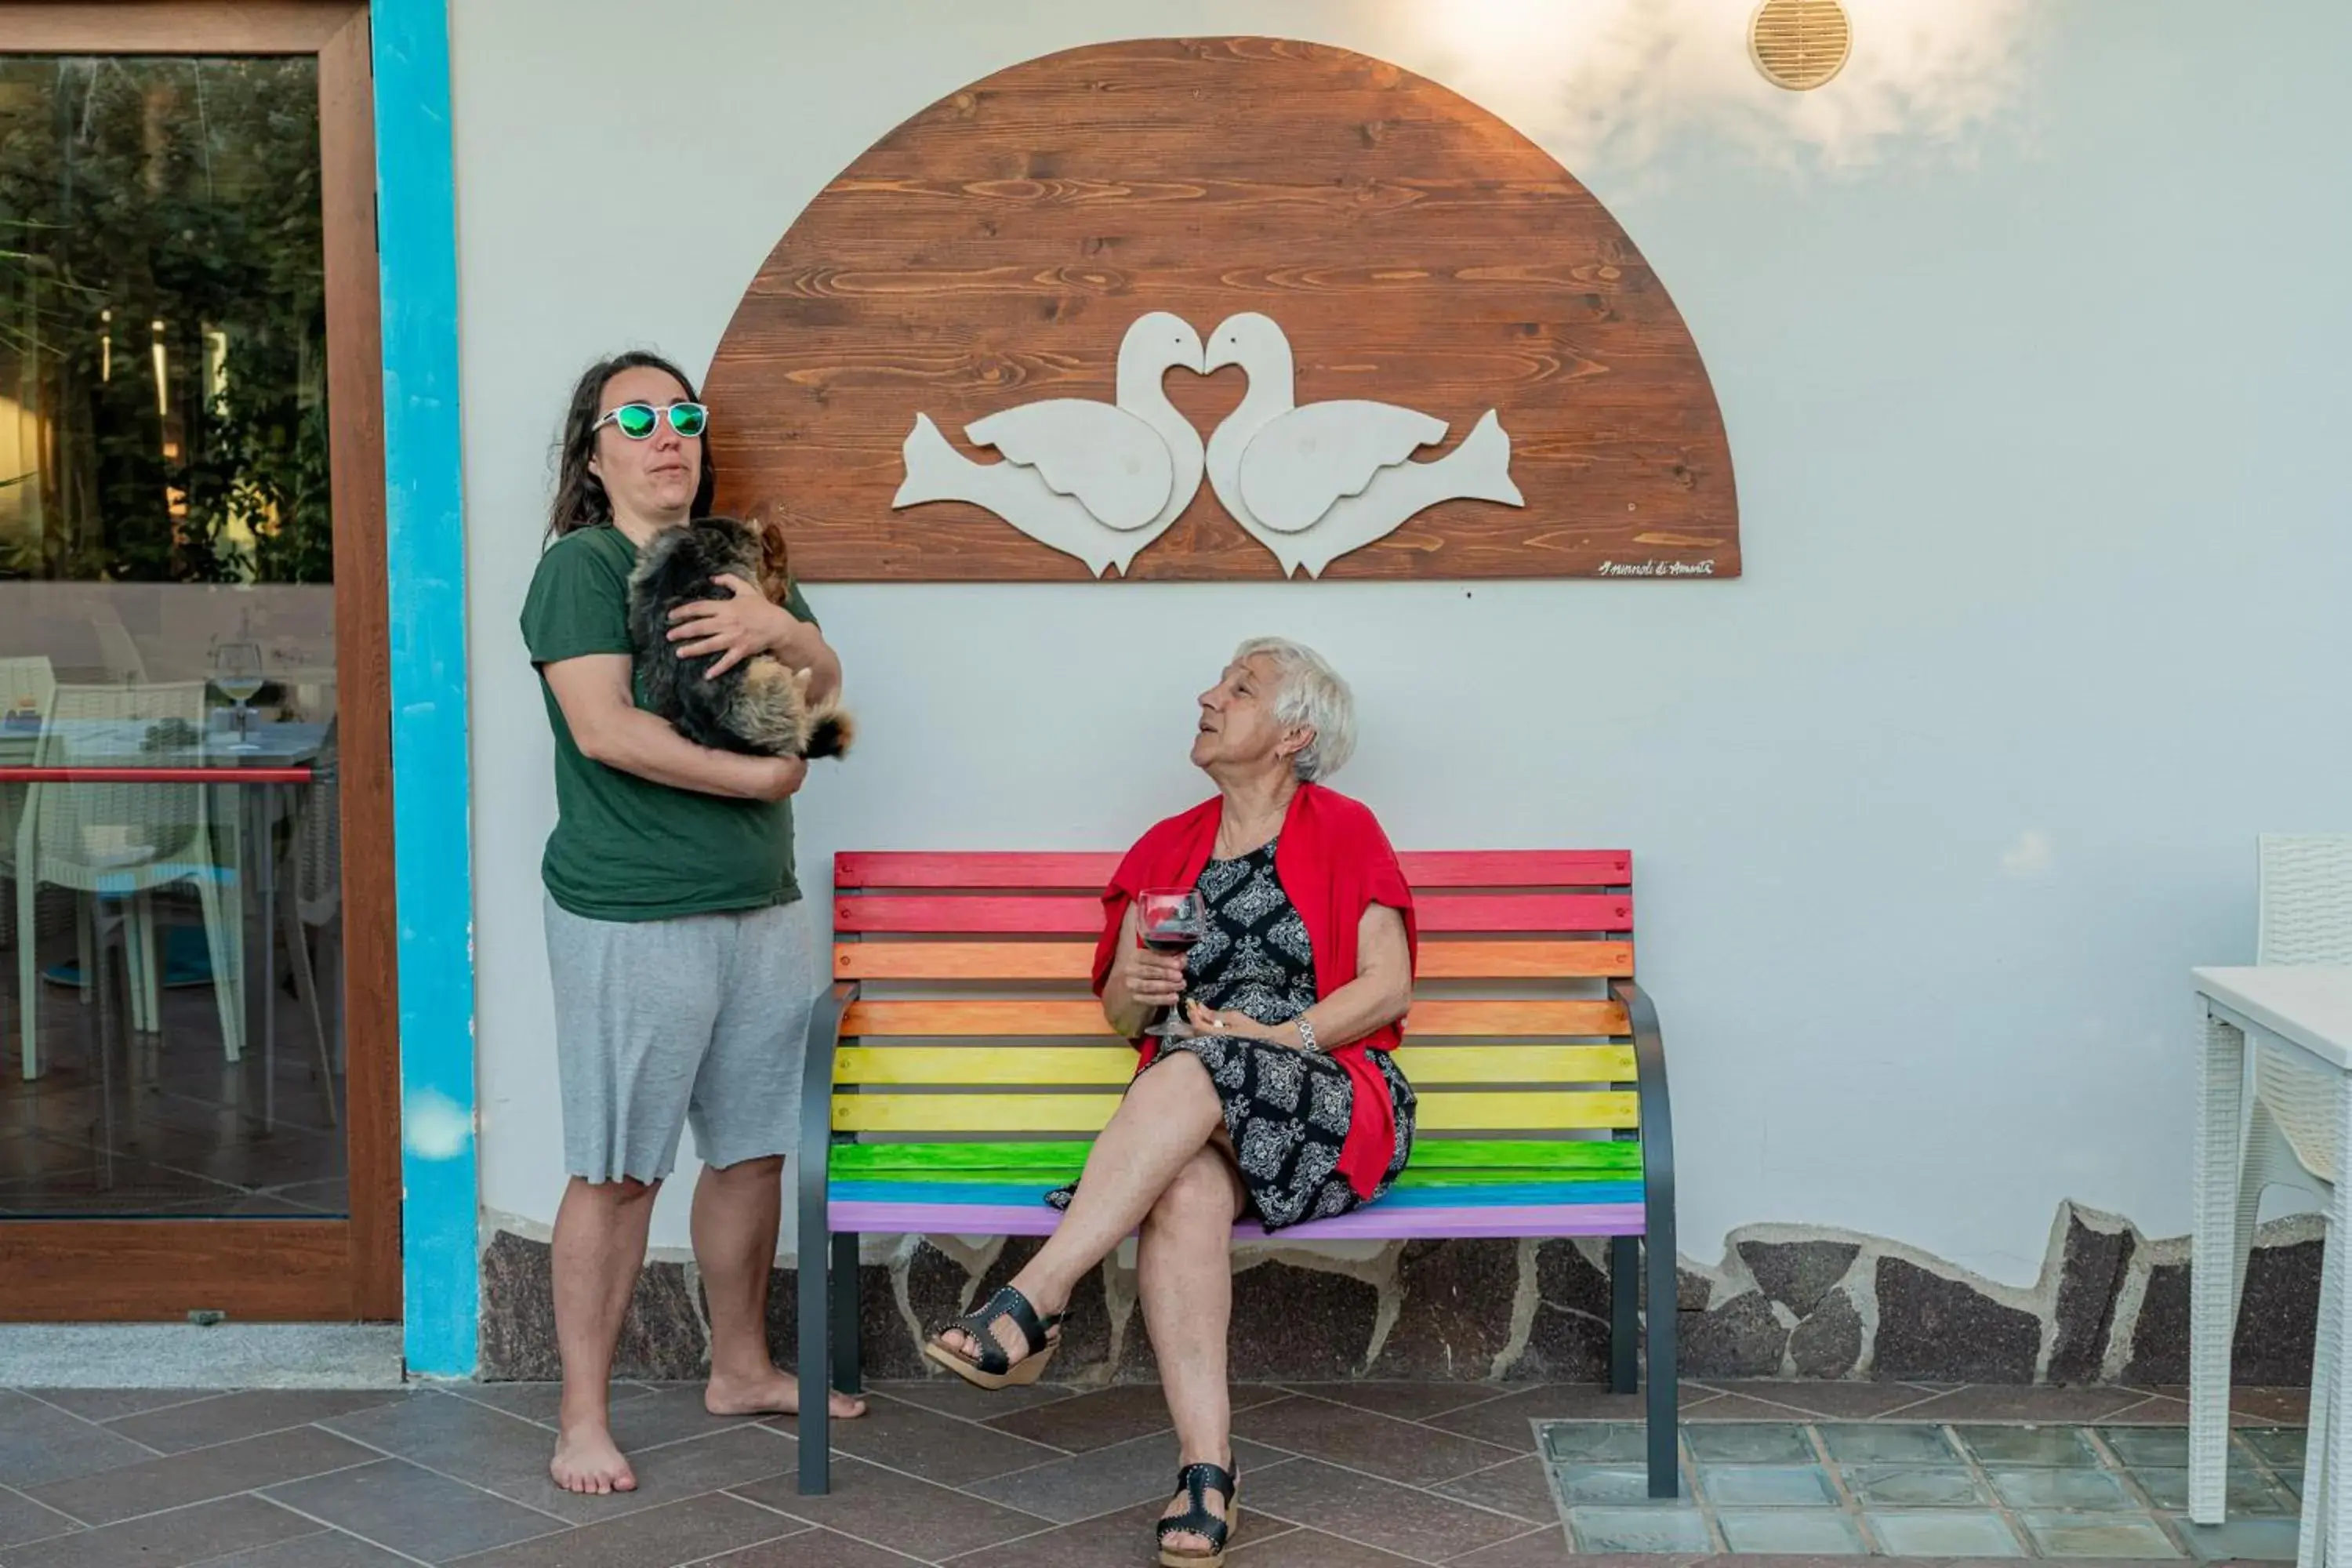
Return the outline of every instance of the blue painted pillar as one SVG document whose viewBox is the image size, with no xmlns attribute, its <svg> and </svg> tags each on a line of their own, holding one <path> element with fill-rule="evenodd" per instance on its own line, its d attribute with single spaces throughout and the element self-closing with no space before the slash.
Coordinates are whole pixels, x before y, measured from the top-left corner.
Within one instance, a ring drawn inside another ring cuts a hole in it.
<svg viewBox="0 0 2352 1568">
<path fill-rule="evenodd" d="M 479 1301 L 464 533 L 462 513 L 456 242 L 446 0 L 373 0 L 372 21 L 383 331 L 390 643 L 403 1114 L 404 1332 L 407 1366 L 414 1374 L 463 1378 L 477 1371 Z"/>
</svg>

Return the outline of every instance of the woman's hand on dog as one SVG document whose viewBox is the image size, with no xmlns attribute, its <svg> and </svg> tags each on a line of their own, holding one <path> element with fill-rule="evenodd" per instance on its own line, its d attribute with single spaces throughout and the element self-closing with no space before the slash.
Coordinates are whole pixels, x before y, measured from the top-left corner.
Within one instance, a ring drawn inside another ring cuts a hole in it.
<svg viewBox="0 0 2352 1568">
<path fill-rule="evenodd" d="M 786 610 L 766 599 L 755 585 L 730 574 L 712 580 L 729 592 L 729 598 L 695 601 L 670 610 L 668 639 L 681 658 L 719 657 L 704 671 L 705 679 L 716 679 L 747 659 L 763 653 L 780 652 L 803 624 Z"/>
<path fill-rule="evenodd" d="M 756 798 L 772 802 L 785 799 L 797 792 L 806 778 L 808 764 L 805 759 L 794 757 L 757 759 L 763 768 L 758 785 Z"/>
</svg>

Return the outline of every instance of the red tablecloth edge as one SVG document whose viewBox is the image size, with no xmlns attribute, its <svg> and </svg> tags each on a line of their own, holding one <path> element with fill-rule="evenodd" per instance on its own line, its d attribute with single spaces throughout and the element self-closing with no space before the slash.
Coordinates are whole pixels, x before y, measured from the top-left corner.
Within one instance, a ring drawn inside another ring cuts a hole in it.
<svg viewBox="0 0 2352 1568">
<path fill-rule="evenodd" d="M 251 784 L 302 784 L 311 782 L 314 773 L 310 767 L 242 767 L 235 766 L 184 768 L 94 767 L 0 767 L 0 784 L 36 783 Z"/>
</svg>

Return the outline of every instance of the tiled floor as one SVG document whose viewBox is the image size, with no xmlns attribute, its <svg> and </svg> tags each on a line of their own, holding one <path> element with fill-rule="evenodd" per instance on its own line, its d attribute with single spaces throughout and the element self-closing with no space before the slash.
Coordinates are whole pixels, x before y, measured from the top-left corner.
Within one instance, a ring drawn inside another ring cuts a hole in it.
<svg viewBox="0 0 2352 1568">
<path fill-rule="evenodd" d="M 2230 1523 L 2207 1529 L 2187 1521 L 2187 1434 L 2180 1426 L 1948 1424 L 1896 1417 L 1873 1422 L 1734 1422 L 1692 1426 L 1683 1438 L 1684 1502 L 1648 1501 L 1641 1425 L 1600 1421 L 1555 1422 L 1542 1427 L 1542 1447 L 1576 1546 L 1587 1553 L 1720 1551 L 1745 1553 L 1830 1553 L 1969 1558 L 2000 1557 L 2293 1560 L 2305 1433 L 2299 1427 L 2257 1426 L 2234 1433 L 2229 1472 Z"/>
<path fill-rule="evenodd" d="M 870 1419 L 838 1425 L 834 1491 L 820 1499 L 798 1495 L 793 1422 L 712 1419 L 693 1385 L 625 1386 L 614 1419 L 644 1484 L 625 1498 L 572 1499 L 546 1481 L 554 1391 L 530 1384 L 378 1392 L 0 1391 L 0 1568 L 372 1568 L 457 1563 L 501 1568 L 1105 1568 L 1152 1562 L 1149 1527 L 1169 1490 L 1175 1452 L 1156 1387 L 1039 1388 L 988 1396 L 948 1380 L 880 1387 Z M 1921 1558 L 1989 1554 L 2004 1544 L 1970 1520 L 2041 1520 L 2041 1540 L 2063 1549 L 2113 1546 L 2117 1510 L 2086 1507 L 2084 1487 L 2111 1479 L 2144 1518 L 2164 1508 L 2178 1478 L 2168 1427 L 2186 1416 L 2179 1389 L 2032 1390 L 1768 1384 L 1685 1386 L 1684 1411 L 1691 1464 L 1722 1534 L 1737 1547 L 1810 1556 L 1853 1549 L 1860 1518 L 1885 1548 Z M 1616 1458 L 1612 1424 L 1639 1421 L 1639 1402 L 1585 1386 L 1370 1384 L 1243 1387 L 1234 1394 L 1243 1510 L 1235 1568 L 1538 1568 L 1570 1556 L 1552 1478 Z M 2271 1479 L 2290 1479 L 2300 1394 L 2246 1389 L 2236 1401 L 2250 1458 L 2237 1469 L 2272 1510 L 2285 1506 Z M 1701 1510 L 1619 1506 L 1604 1497 L 1577 1504 L 1579 1523 L 1619 1530 L 1615 1543 L 1695 1556 L 1712 1542 Z M 2072 1436 L 1967 1423 L 2093 1423 L 2092 1463 L 2050 1463 Z M 2267 1551 L 2282 1517 L 2273 1511 L 2208 1547 L 2227 1554 Z M 1872 1502 L 1795 1503 L 1807 1487 L 1868 1490 Z M 2158 1527 L 2150 1555 L 2176 1559 L 2181 1548 Z M 1934 1449 L 1945 1428 L 1964 1431 L 1973 1447 Z"/>
<path fill-rule="evenodd" d="M 0 1217 L 280 1215 L 299 1217 L 348 1213 L 345 1145 L 325 1098 L 341 1085 L 321 1083 L 309 1011 L 283 989 L 278 996 L 275 1124 L 265 1122 L 265 1062 L 257 1030 L 239 1064 L 225 1061 L 213 992 L 203 984 L 165 989 L 162 1034 L 138 1037 L 128 1059 L 121 1037 L 113 1041 L 114 1100 L 110 1144 L 85 1006 L 75 989 L 41 981 L 36 1014 L 46 1072 L 28 1083 L 18 1073 L 17 963 L 14 947 L 0 947 Z M 70 961 L 70 937 L 46 945 L 45 962 Z M 201 932 L 166 928 L 177 949 L 193 934 L 201 952 Z"/>
</svg>

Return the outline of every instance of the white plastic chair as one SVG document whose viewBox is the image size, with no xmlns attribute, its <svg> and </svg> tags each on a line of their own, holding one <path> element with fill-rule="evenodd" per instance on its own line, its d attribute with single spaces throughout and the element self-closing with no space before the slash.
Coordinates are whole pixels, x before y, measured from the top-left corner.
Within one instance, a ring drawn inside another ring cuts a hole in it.
<svg viewBox="0 0 2352 1568">
<path fill-rule="evenodd" d="M 146 668 L 139 647 L 112 604 L 99 603 L 90 610 L 89 618 L 99 646 L 100 659 L 109 675 L 117 682 L 142 685 L 147 681 Z"/>
<path fill-rule="evenodd" d="M 37 736 L 47 729 L 56 686 L 52 663 L 46 656 L 0 658 L 0 736 L 35 740 L 35 746 L 25 749 L 21 760 L 29 763 L 37 748 Z M 17 835 L 28 786 L 21 784 L 0 784 L 0 882 L 15 879 Z M 15 933 L 19 942 L 30 944 L 35 939 L 36 931 L 20 924 Z M 20 728 L 30 714 L 29 732 Z"/>
<path fill-rule="evenodd" d="M 340 995 L 331 996 L 323 1009 L 308 931 L 332 929 L 341 918 L 340 794 L 336 730 L 331 720 L 320 748 L 311 761 L 312 777 L 296 820 L 278 885 L 283 928 L 298 995 L 309 1012 L 317 1046 L 321 1085 L 331 1125 L 338 1121 L 334 1079 L 341 1030 Z M 330 1011 L 336 1016 L 337 1027 L 331 1037 L 325 1020 Z"/>
<path fill-rule="evenodd" d="M 30 784 L 17 834 L 17 911 L 20 930 L 32 931 L 37 889 L 45 882 L 94 896 L 132 899 L 134 919 L 126 942 L 135 1022 L 152 1025 L 158 1015 L 159 952 L 149 894 L 163 887 L 194 885 L 204 912 L 225 1054 L 230 1061 L 241 1059 L 244 1008 L 242 911 L 236 868 L 222 865 L 213 848 L 210 787 L 200 784 L 44 783 Z M 76 738 L 109 722 L 142 728 L 177 719 L 200 737 L 205 719 L 205 686 L 201 681 L 148 686 L 62 686 L 56 689 L 49 721 L 37 752 L 36 766 L 123 764 L 113 748 L 97 747 L 77 757 Z M 18 943 L 22 1073 L 28 1079 L 39 1077 L 36 942 Z"/>
<path fill-rule="evenodd" d="M 0 734 L 13 738 L 21 732 L 15 728 L 26 713 L 32 714 L 32 736 L 37 736 L 47 729 L 56 688 L 52 663 L 46 656 L 0 658 Z M 14 875 L 16 837 L 27 785 L 0 784 L 0 878 Z"/>
<path fill-rule="evenodd" d="M 2325 1214 L 2334 1209 L 2336 1132 L 2345 1114 L 2343 1073 L 2317 1070 L 2256 1038 L 2249 1038 L 2252 1087 L 2237 1189 L 2232 1237 L 2233 1272 L 2225 1300 L 2198 1292 L 2191 1337 L 2232 1343 L 2263 1195 L 2272 1186 L 2297 1187 L 2321 1198 Z M 2258 964 L 2352 964 L 2352 835 L 2262 836 L 2258 849 Z M 2324 1461 L 2332 1395 L 2343 1335 L 2340 1251 L 2333 1236 L 2326 1240 L 2311 1397 L 2299 1563 L 2309 1566 L 2321 1561 L 2331 1501 Z M 2219 1510 L 2228 1446 L 2228 1412 L 2224 1402 L 2202 1421 L 2192 1419 L 2189 1439 L 2207 1507 Z"/>
</svg>

